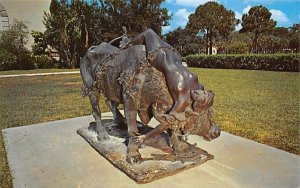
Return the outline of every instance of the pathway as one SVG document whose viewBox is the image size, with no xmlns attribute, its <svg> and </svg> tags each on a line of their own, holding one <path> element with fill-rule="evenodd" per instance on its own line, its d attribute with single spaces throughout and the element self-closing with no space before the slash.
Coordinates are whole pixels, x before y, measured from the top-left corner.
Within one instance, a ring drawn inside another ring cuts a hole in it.
<svg viewBox="0 0 300 188">
<path fill-rule="evenodd" d="M 40 73 L 26 74 L 22 74 L 6 75 L 0 75 L 0 78 L 4 78 L 19 77 L 23 77 L 38 76 L 56 75 L 74 74 L 78 74 L 81 72 L 79 71 L 73 71 L 69 72 L 56 72 L 44 73 Z"/>
</svg>

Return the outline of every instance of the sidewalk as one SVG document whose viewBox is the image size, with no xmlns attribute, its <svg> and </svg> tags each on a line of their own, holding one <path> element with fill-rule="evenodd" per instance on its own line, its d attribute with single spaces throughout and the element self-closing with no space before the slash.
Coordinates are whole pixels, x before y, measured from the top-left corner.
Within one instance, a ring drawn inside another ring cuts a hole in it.
<svg viewBox="0 0 300 188">
<path fill-rule="evenodd" d="M 146 184 L 137 184 L 122 172 L 116 168 L 98 153 L 80 136 L 76 132 L 77 128 L 86 127 L 93 120 L 93 116 L 86 116 L 75 118 L 7 129 L 2 130 L 10 168 L 12 173 L 14 187 L 87 187 L 142 188 L 163 188 L 168 187 L 177 188 L 192 188 L 196 187 L 207 188 L 226 188 L 230 187 L 243 188 L 263 187 L 278 188 L 293 188 L 300 187 L 300 157 L 296 155 L 246 139 L 224 132 L 222 132 L 220 137 L 213 141 L 208 142 L 197 136 L 189 136 L 189 141 L 212 154 L 216 158 L 199 166 L 165 178 Z M 104 113 L 101 117 L 112 119 L 111 113 Z M 152 120 L 149 125 L 157 125 L 157 122 Z"/>
<path fill-rule="evenodd" d="M 7 75 L 0 75 L 0 78 L 4 78 L 19 77 L 23 77 L 38 76 L 56 75 L 72 74 L 78 74 L 81 72 L 79 71 L 72 71 L 70 72 L 60 72 L 40 73 L 27 74 L 23 74 Z"/>
</svg>

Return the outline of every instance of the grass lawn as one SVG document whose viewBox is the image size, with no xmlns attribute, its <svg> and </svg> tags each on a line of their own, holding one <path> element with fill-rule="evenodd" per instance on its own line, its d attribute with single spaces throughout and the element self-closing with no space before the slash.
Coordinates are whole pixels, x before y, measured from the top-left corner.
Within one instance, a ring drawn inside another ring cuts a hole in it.
<svg viewBox="0 0 300 188">
<path fill-rule="evenodd" d="M 295 154 L 300 155 L 299 139 L 300 101 L 299 95 L 300 91 L 299 78 L 299 73 L 276 72 L 237 70 L 205 69 L 190 68 L 191 71 L 199 75 L 199 81 L 205 85 L 207 89 L 212 89 L 215 93 L 215 101 L 214 105 L 215 115 L 215 120 L 222 130 L 266 144 Z M 87 98 L 82 98 L 80 89 L 82 84 L 81 78 L 79 74 L 73 75 L 62 75 L 8 78 L 0 78 L 0 121 L 1 119 L 0 129 L 74 117 L 79 116 L 90 115 L 91 111 Z M 2 135 L 0 133 L 0 187 L 12 187 L 12 180 L 7 162 Z M 108 109 L 102 100 L 101 105 L 102 111 L 108 111 Z"/>
<path fill-rule="evenodd" d="M 26 70 L 14 70 L 4 71 L 0 71 L 0 75 L 6 75 L 23 74 L 27 74 L 40 73 L 57 72 L 68 72 L 79 71 L 79 69 L 58 69 L 52 68 L 54 69 L 42 69 Z"/>
</svg>

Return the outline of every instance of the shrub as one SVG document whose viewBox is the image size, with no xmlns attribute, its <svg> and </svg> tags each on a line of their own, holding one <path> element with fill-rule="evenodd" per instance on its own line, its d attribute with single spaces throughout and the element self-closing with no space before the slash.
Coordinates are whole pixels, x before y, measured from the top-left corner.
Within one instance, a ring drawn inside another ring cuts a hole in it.
<svg viewBox="0 0 300 188">
<path fill-rule="evenodd" d="M 2 48 L 0 48 L 0 70 L 9 70 L 16 66 L 17 62 L 17 57 L 13 54 Z"/>
<path fill-rule="evenodd" d="M 36 68 L 43 69 L 49 68 L 53 68 L 54 65 L 51 59 L 51 58 L 46 55 L 41 55 L 39 56 L 35 56 L 35 64 Z"/>
<path fill-rule="evenodd" d="M 236 55 L 210 55 L 212 56 L 204 55 L 190 55 L 182 59 L 187 62 L 188 66 L 194 67 L 209 68 L 235 69 L 263 70 L 272 71 L 280 71 L 299 72 L 300 56 L 299 54 L 240 54 Z"/>
<path fill-rule="evenodd" d="M 14 69 L 27 70 L 33 69 L 37 68 L 35 67 L 34 56 L 33 58 L 29 52 L 24 52 L 17 55 L 17 67 L 12 68 Z"/>
</svg>

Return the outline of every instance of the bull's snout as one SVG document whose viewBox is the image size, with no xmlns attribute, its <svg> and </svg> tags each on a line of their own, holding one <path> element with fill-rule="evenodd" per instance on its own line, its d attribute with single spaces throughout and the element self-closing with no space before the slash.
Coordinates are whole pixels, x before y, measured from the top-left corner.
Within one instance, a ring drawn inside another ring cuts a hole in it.
<svg viewBox="0 0 300 188">
<path fill-rule="evenodd" d="M 213 123 L 212 127 L 211 128 L 208 133 L 208 135 L 204 136 L 204 139 L 208 141 L 212 140 L 220 136 L 221 132 L 220 128 L 215 124 Z"/>
</svg>

